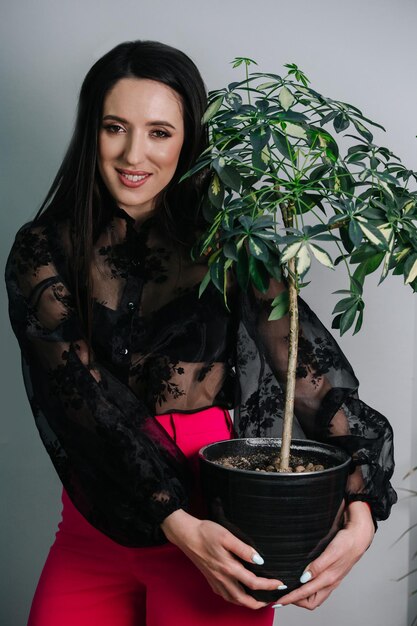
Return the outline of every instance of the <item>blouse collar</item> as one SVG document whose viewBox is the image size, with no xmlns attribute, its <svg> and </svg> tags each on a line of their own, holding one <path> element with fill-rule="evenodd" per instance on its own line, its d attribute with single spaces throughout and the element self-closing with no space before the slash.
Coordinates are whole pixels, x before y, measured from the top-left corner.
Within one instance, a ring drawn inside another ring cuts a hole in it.
<svg viewBox="0 0 417 626">
<path fill-rule="evenodd" d="M 152 223 L 156 220 L 156 215 L 154 214 L 149 215 L 139 222 L 138 222 L 128 213 L 125 210 L 115 203 L 114 202 L 114 206 L 113 213 L 114 215 L 123 219 L 126 221 L 129 227 L 137 231 L 141 229 L 143 225 Z"/>
</svg>

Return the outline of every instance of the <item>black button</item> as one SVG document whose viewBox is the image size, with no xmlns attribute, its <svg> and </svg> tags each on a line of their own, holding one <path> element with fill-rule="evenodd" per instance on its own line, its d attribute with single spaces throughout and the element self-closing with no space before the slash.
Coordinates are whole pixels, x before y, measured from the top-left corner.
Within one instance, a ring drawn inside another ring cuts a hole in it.
<svg viewBox="0 0 417 626">
<path fill-rule="evenodd" d="M 132 261 L 132 265 L 135 267 L 139 267 L 141 263 L 139 259 L 133 259 Z"/>
<path fill-rule="evenodd" d="M 120 350 L 120 354 L 125 355 L 127 355 L 129 351 L 128 348 L 123 348 L 121 349 Z"/>
<path fill-rule="evenodd" d="M 128 302 L 128 304 L 127 305 L 130 310 L 134 310 L 135 308 L 135 303 L 133 302 Z"/>
</svg>

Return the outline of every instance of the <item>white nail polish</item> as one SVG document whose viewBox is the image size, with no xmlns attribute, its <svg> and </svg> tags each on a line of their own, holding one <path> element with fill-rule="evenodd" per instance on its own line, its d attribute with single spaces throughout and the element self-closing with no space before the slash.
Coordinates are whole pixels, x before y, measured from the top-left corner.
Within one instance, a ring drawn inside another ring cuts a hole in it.
<svg viewBox="0 0 417 626">
<path fill-rule="evenodd" d="M 258 565 L 262 565 L 264 564 L 264 560 L 258 553 L 254 553 L 252 556 L 252 562 Z"/>
<path fill-rule="evenodd" d="M 287 585 L 283 584 L 282 584 L 278 586 L 277 589 L 278 590 L 284 590 L 288 588 Z"/>
<path fill-rule="evenodd" d="M 272 606 L 273 609 L 280 608 L 284 606 L 281 604 L 276 604 Z"/>
<path fill-rule="evenodd" d="M 300 582 L 304 584 L 305 583 L 311 580 L 312 576 L 312 573 L 308 570 L 304 572 L 300 578 Z"/>
</svg>

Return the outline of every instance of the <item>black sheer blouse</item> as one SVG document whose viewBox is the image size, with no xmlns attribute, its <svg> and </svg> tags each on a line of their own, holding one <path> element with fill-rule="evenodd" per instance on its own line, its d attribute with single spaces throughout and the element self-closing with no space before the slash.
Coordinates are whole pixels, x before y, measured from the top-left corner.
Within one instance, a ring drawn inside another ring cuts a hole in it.
<svg viewBox="0 0 417 626">
<path fill-rule="evenodd" d="M 285 287 L 273 280 L 266 295 L 252 290 L 242 293 L 231 276 L 228 311 L 221 295 L 211 284 L 199 299 L 199 285 L 207 270 L 206 261 L 196 262 L 168 238 L 155 215 L 138 224 L 122 209 L 115 207 L 111 218 L 95 242 L 92 268 L 93 288 L 93 362 L 88 368 L 86 335 L 75 310 L 68 269 L 69 235 L 67 224 L 50 220 L 25 224 L 18 232 L 6 265 L 10 319 L 21 349 L 24 382 L 39 433 L 58 474 L 73 503 L 92 525 L 125 547 L 155 545 L 166 541 L 159 525 L 166 516 L 180 508 L 188 509 L 189 476 L 185 457 L 153 415 L 170 412 L 193 412 L 215 405 L 234 410 L 235 427 L 238 437 L 281 436 L 288 327 L 288 317 L 268 323 L 271 300 Z M 357 398 L 358 381 L 339 346 L 304 301 L 300 298 L 300 352 L 297 376 L 295 435 L 333 443 L 346 449 L 353 457 L 353 469 L 347 487 L 346 500 L 364 500 L 370 503 L 375 520 L 387 518 L 397 498 L 389 482 L 394 469 L 391 427 L 385 418 Z"/>
</svg>

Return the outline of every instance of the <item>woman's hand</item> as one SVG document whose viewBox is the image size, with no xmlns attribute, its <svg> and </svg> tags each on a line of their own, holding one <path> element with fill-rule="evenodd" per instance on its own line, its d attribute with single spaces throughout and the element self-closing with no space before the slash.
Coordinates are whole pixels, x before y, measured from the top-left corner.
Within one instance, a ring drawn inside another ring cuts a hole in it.
<svg viewBox="0 0 417 626">
<path fill-rule="evenodd" d="M 321 605 L 347 574 L 368 548 L 372 542 L 375 533 L 375 529 L 369 508 L 364 502 L 354 501 L 348 506 L 345 512 L 346 521 L 343 529 L 339 531 L 331 542 L 319 557 L 307 566 L 303 575 L 306 582 L 299 588 L 282 597 L 279 601 L 279 606 L 294 604 L 300 607 L 312 610 Z"/>
<path fill-rule="evenodd" d="M 240 585 L 242 583 L 251 589 L 274 590 L 284 583 L 277 579 L 270 579 L 259 577 L 245 568 L 243 564 L 236 559 L 238 557 L 248 562 L 262 564 L 262 560 L 253 548 L 243 542 L 222 526 L 212 521 L 198 519 L 181 510 L 177 510 L 168 516 L 161 525 L 163 531 L 168 540 L 178 546 L 205 576 L 213 591 L 232 603 L 254 609 L 265 607 L 268 603 L 260 602 L 248 595 Z"/>
</svg>

